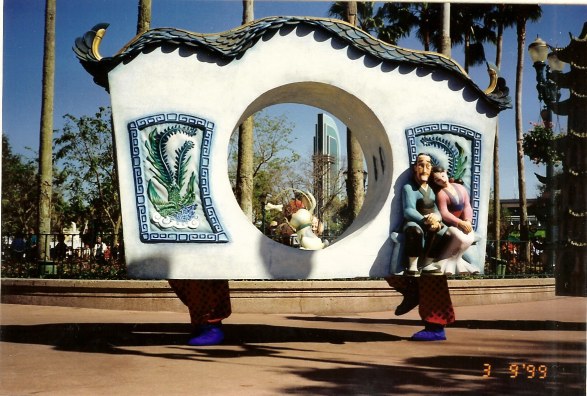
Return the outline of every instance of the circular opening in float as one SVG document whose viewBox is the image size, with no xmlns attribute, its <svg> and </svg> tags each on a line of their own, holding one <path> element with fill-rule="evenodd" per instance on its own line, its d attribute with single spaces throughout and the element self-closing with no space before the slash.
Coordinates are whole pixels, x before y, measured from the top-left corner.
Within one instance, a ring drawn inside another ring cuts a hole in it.
<svg viewBox="0 0 587 396">
<path fill-rule="evenodd" d="M 251 207 L 251 219 L 256 228 L 266 236 L 276 241 L 292 247 L 299 247 L 299 241 L 295 231 L 290 223 L 292 212 L 301 207 L 312 211 L 312 231 L 328 245 L 336 241 L 352 223 L 355 217 L 349 208 L 349 189 L 347 126 L 336 117 L 322 109 L 306 105 L 285 103 L 266 107 L 252 116 L 253 134 L 252 151 L 253 189 Z M 230 141 L 228 157 L 229 178 L 237 202 L 241 193 L 238 185 L 239 127 L 233 133 Z M 368 172 L 360 145 L 357 145 L 360 163 L 360 187 L 355 193 L 358 199 L 358 209 L 362 205 L 368 186 Z"/>
<path fill-rule="evenodd" d="M 241 193 L 237 182 L 239 142 L 239 127 L 252 115 L 254 128 L 252 146 L 253 198 L 249 208 L 251 221 L 265 236 L 290 246 L 299 247 L 295 232 L 288 224 L 290 211 L 309 206 L 304 198 L 310 193 L 314 200 L 312 223 L 313 231 L 328 245 L 335 243 L 363 226 L 376 215 L 388 194 L 391 184 L 391 149 L 388 138 L 380 122 L 366 105 L 353 96 L 335 87 L 320 83 L 295 83 L 274 89 L 259 97 L 243 114 L 231 137 L 228 156 L 229 179 L 237 200 Z M 347 128 L 351 130 L 359 153 L 354 169 L 355 179 L 353 196 L 358 201 L 353 212 L 349 203 L 349 180 Z M 244 208 L 245 215 L 250 216 Z"/>
</svg>

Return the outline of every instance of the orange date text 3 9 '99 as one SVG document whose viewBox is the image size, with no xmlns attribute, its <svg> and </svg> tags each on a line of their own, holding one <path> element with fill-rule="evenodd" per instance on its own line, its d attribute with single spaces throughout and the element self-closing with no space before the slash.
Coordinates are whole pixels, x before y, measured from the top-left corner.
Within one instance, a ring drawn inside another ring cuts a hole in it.
<svg viewBox="0 0 587 396">
<path fill-rule="evenodd" d="M 546 379 L 548 375 L 548 367 L 544 364 L 539 365 L 524 363 L 509 363 L 508 369 L 509 377 L 513 379 L 517 378 L 538 379 Z M 491 377 L 492 375 L 493 366 L 489 363 L 485 363 L 483 369 L 483 377 Z"/>
</svg>

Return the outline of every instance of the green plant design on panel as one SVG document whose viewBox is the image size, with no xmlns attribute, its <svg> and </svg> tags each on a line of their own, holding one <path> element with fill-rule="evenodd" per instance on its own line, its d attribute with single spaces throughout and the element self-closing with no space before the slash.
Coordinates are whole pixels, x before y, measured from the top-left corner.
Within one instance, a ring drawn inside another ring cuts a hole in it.
<svg viewBox="0 0 587 396">
<path fill-rule="evenodd" d="M 154 176 L 148 181 L 147 196 L 155 209 L 162 217 L 169 217 L 181 222 L 187 222 L 195 217 L 196 201 L 196 174 L 193 170 L 188 179 L 187 175 L 189 171 L 188 166 L 191 158 L 190 153 L 195 146 L 193 141 L 185 140 L 174 152 L 173 159 L 168 153 L 168 145 L 171 138 L 179 133 L 190 137 L 195 137 L 198 129 L 176 125 L 165 128 L 160 134 L 156 128 L 151 131 L 145 143 L 147 151 L 147 160 L 151 166 L 150 170 Z M 161 196 L 155 182 L 165 189 L 168 197 Z"/>
<path fill-rule="evenodd" d="M 468 158 L 465 154 L 464 148 L 457 142 L 446 138 L 442 136 L 426 136 L 422 138 L 421 143 L 424 147 L 434 147 L 445 153 L 448 163 L 448 170 L 450 178 L 457 180 L 462 180 L 466 172 L 468 162 Z M 433 158 L 433 163 L 438 166 L 438 161 Z"/>
<path fill-rule="evenodd" d="M 458 151 L 458 155 L 454 159 L 454 167 L 453 171 L 452 176 L 455 180 L 462 180 L 464 176 L 468 160 L 467 156 L 464 155 L 464 150 L 459 144 L 455 142 L 455 145 Z"/>
</svg>

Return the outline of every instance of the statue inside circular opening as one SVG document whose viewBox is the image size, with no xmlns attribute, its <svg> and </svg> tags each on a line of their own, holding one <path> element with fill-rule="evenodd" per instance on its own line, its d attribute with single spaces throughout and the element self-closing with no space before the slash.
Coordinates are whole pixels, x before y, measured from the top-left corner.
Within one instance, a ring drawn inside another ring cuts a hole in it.
<svg viewBox="0 0 587 396">
<path fill-rule="evenodd" d="M 239 185 L 236 177 L 240 161 L 244 161 L 239 153 L 239 142 L 242 128 L 236 128 L 231 137 L 228 153 L 228 173 L 232 188 L 241 208 L 251 207 L 250 213 L 243 209 L 244 213 L 262 234 L 275 241 L 291 247 L 312 250 L 322 249 L 335 243 L 352 223 L 361 208 L 368 186 L 368 171 L 362 150 L 355 138 L 350 148 L 348 142 L 350 132 L 344 123 L 321 108 L 299 104 L 285 103 L 267 107 L 251 116 L 252 134 L 252 167 L 253 191 L 243 194 Z M 360 166 L 349 170 L 348 157 L 353 158 Z M 241 195 L 252 197 L 251 202 L 241 203 Z M 359 180 L 350 180 L 354 170 Z M 359 189 L 351 190 L 354 184 L 359 184 Z"/>
</svg>

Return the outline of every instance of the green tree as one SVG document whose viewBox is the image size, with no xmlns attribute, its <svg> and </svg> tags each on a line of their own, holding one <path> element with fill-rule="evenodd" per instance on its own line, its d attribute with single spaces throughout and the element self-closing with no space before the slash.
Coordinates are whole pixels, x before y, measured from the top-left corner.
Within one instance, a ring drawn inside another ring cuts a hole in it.
<svg viewBox="0 0 587 396">
<path fill-rule="evenodd" d="M 251 219 L 254 223 L 260 220 L 262 214 L 263 198 L 269 195 L 275 196 L 285 189 L 292 188 L 300 188 L 300 178 L 291 169 L 291 165 L 297 162 L 301 156 L 292 148 L 295 139 L 292 135 L 294 125 L 288 121 L 286 115 L 271 116 L 264 112 L 258 112 L 250 119 L 254 120 L 252 141 L 253 139 L 252 174 L 253 184 L 251 207 Z M 240 137 L 237 133 L 233 133 L 229 149 L 229 175 L 233 189 L 237 190 L 238 180 L 238 154 L 240 150 Z"/>
<path fill-rule="evenodd" d="M 426 50 L 430 49 L 433 26 L 428 26 L 434 18 L 436 27 L 440 30 L 441 26 L 441 11 L 435 7 L 430 7 L 425 3 L 419 3 L 387 2 L 382 5 L 380 12 L 384 19 L 384 25 L 377 33 L 378 38 L 392 44 L 396 45 L 399 39 L 406 37 L 410 34 L 411 30 L 416 29 L 416 34 L 424 46 Z"/>
<path fill-rule="evenodd" d="M 329 15 L 346 21 L 369 33 L 378 32 L 384 27 L 384 19 L 382 10 L 380 7 L 376 12 L 374 6 L 376 2 L 334 2 L 329 9 Z M 347 15 L 349 3 L 354 3 L 354 10 L 352 11 L 355 21 L 349 22 Z"/>
<path fill-rule="evenodd" d="M 398 5 L 399 11 L 399 18 L 402 28 L 410 32 L 415 31 L 415 36 L 423 44 L 425 52 L 433 49 L 440 50 L 440 42 L 436 33 L 442 33 L 442 25 L 443 5 L 439 3 L 405 3 L 405 5 Z"/>
<path fill-rule="evenodd" d="M 301 182 L 303 178 L 296 173 L 292 165 L 298 163 L 300 156 L 292 147 L 295 139 L 292 135 L 294 126 L 285 115 L 271 116 L 264 112 L 254 114 L 253 174 L 252 222 L 257 222 L 261 220 L 265 198 L 269 196 L 275 197 L 284 190 L 292 188 L 301 188 Z M 239 142 L 238 133 L 234 132 L 232 136 L 229 151 L 229 177 L 234 189 L 236 190 L 238 170 L 238 148 Z"/>
<path fill-rule="evenodd" d="M 29 229 L 35 227 L 37 221 L 38 207 L 38 190 L 30 187 L 38 182 L 38 166 L 36 162 L 13 153 L 6 135 L 2 134 L 2 218 L 1 227 L 3 235 L 14 235 L 18 232 L 25 232 Z"/>
<path fill-rule="evenodd" d="M 2 233 L 6 235 L 13 235 L 17 232 L 24 232 L 35 228 L 38 218 L 38 189 L 31 189 L 31 184 L 37 185 L 39 180 L 37 160 L 31 159 L 19 154 L 14 154 L 7 137 L 2 135 Z M 63 182 L 63 172 L 54 167 L 53 174 L 51 221 L 54 230 L 60 230 L 63 226 L 69 210 L 69 203 L 64 199 Z M 35 153 L 35 158 L 39 157 Z"/>
<path fill-rule="evenodd" d="M 496 35 L 491 25 L 486 24 L 485 17 L 492 9 L 493 5 L 453 3 L 451 7 L 451 39 L 452 45 L 459 44 L 463 45 L 465 54 L 464 69 L 468 73 L 471 66 L 482 64 L 486 61 L 483 45 L 484 42 L 496 43 Z M 440 41 L 439 34 L 437 40 Z"/>
<path fill-rule="evenodd" d="M 75 221 L 80 224 L 90 221 L 94 232 L 104 231 L 113 233 L 114 237 L 113 243 L 118 243 L 117 239 L 122 225 L 118 189 L 118 179 L 115 170 L 115 163 L 112 139 L 112 127 L 110 110 L 101 107 L 95 115 L 78 117 L 68 114 L 64 116 L 65 124 L 55 141 L 56 152 L 55 156 L 64 173 L 65 185 L 67 189 L 67 199 L 71 200 L 70 208 L 76 208 Z"/>
<path fill-rule="evenodd" d="M 495 63 L 499 70 L 500 66 L 501 68 L 503 48 L 503 38 L 505 29 L 515 26 L 516 22 L 516 13 L 514 5 L 502 4 L 496 4 L 491 7 L 484 17 L 484 24 L 495 30 L 496 44 L 496 56 Z"/>
<path fill-rule="evenodd" d="M 509 228 L 508 220 L 512 215 L 509 209 L 499 204 L 501 217 L 499 223 L 500 231 L 500 235 L 506 235 Z M 495 227 L 494 220 L 495 217 L 493 212 L 494 208 L 493 202 L 495 201 L 495 193 L 490 200 L 488 224 L 488 240 L 500 240 L 495 235 L 493 231 Z M 495 250 L 496 257 L 500 256 L 498 255 L 499 249 Z"/>
</svg>

